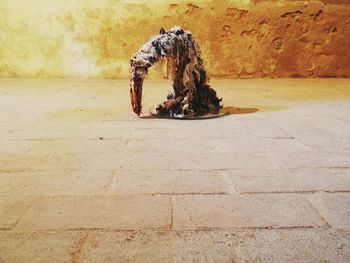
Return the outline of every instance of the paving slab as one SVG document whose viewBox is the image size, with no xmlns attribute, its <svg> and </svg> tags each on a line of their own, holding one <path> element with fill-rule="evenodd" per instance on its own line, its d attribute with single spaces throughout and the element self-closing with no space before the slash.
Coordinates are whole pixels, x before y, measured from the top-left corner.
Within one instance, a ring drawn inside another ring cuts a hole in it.
<svg viewBox="0 0 350 263">
<path fill-rule="evenodd" d="M 0 154 L 0 172 L 18 172 L 23 171 L 27 172 L 34 171 L 45 171 L 54 172 L 58 170 L 106 170 L 129 169 L 138 169 L 142 170 L 153 169 L 169 169 L 170 165 L 170 160 L 175 155 L 172 153 L 165 154 L 157 153 L 143 153 L 116 152 L 110 153 L 106 152 L 100 153 L 77 153 L 55 152 L 50 151 L 46 153 L 42 152 L 32 152 L 25 154 L 6 154 Z"/>
<path fill-rule="evenodd" d="M 126 140 L 107 140 L 103 137 L 99 137 L 95 139 L 79 139 L 79 145 L 76 140 L 45 139 L 39 140 L 7 140 L 2 142 L 0 146 L 0 153 L 15 154 L 23 154 L 27 153 L 36 154 L 44 154 L 48 153 L 55 154 L 79 154 L 88 152 L 93 153 L 97 153 L 120 152 L 125 151 L 125 147 L 127 142 Z"/>
<path fill-rule="evenodd" d="M 52 230 L 107 229 L 145 229 L 149 228 L 156 229 L 167 229 L 171 228 L 171 202 L 169 197 L 159 196 L 99 196 L 91 197 L 85 196 L 83 197 L 65 197 L 43 198 L 37 201 L 21 219 L 16 226 L 15 230 Z"/>
<path fill-rule="evenodd" d="M 289 139 L 293 139 L 293 136 L 291 135 L 287 132 L 279 127 L 275 124 L 268 120 L 249 120 L 251 121 L 246 121 L 242 122 L 242 124 L 248 133 L 253 136 L 259 138 L 270 138 Z"/>
<path fill-rule="evenodd" d="M 177 230 L 216 229 L 243 228 L 271 228 L 324 227 L 328 225 L 303 196 L 286 195 L 282 196 L 266 195 L 258 195 L 240 197 L 220 195 L 218 196 L 182 196 L 173 198 L 173 209 L 174 213 L 173 220 L 173 228 Z"/>
<path fill-rule="evenodd" d="M 277 154 L 275 153 L 271 154 L 271 156 L 274 160 L 274 162 L 280 169 L 287 168 L 348 168 L 350 163 L 350 153 L 346 151 L 342 152 L 316 152 L 313 151 L 309 152 L 284 152 L 286 153 L 281 152 Z"/>
<path fill-rule="evenodd" d="M 317 115 L 317 119 L 316 116 L 311 116 L 309 119 L 307 115 L 303 118 L 307 118 L 310 123 L 320 130 L 321 130 L 339 138 L 350 139 L 350 135 L 349 135 L 348 131 L 350 128 L 350 123 L 349 125 L 350 118 L 344 119 L 338 119 L 338 117 L 328 115 L 323 112 L 322 114 Z"/>
<path fill-rule="evenodd" d="M 263 153 L 233 153 L 219 154 L 215 153 L 197 154 L 182 153 L 180 154 L 174 154 L 170 161 L 170 169 L 180 169 L 201 170 L 216 169 L 220 170 L 237 169 L 242 169 L 248 167 L 258 169 L 270 169 L 277 168 L 276 164 L 272 161 L 271 156 Z"/>
<path fill-rule="evenodd" d="M 231 177 L 240 193 L 282 193 L 315 192 L 319 191 L 332 192 L 343 192 L 347 191 L 350 193 L 350 168 L 302 168 L 300 169 L 284 169 L 265 171 L 265 175 L 260 172 L 262 171 L 250 171 L 250 173 L 246 173 L 245 171 L 230 171 Z"/>
<path fill-rule="evenodd" d="M 169 170 L 153 171 L 146 170 L 144 171 L 116 171 L 113 179 L 105 194 L 178 194 L 229 194 L 235 191 L 229 177 L 221 171 L 180 171 L 176 170 L 170 171 Z"/>
<path fill-rule="evenodd" d="M 66 165 L 68 158 L 65 154 L 59 154 L 52 152 L 48 152 L 46 153 L 35 154 L 27 153 L 0 153 L 0 172 L 14 172 L 37 171 L 54 171 L 58 169 L 62 170 Z"/>
<path fill-rule="evenodd" d="M 83 169 L 84 170 L 148 170 L 165 169 L 169 169 L 170 165 L 170 160 L 175 155 L 172 153 L 167 154 L 154 152 L 150 153 L 140 152 L 122 152 L 110 153 L 97 153 L 96 154 L 90 153 L 63 155 L 68 159 L 64 159 L 63 164 L 66 169 L 71 170 Z"/>
<path fill-rule="evenodd" d="M 107 189 L 113 178 L 113 171 L 101 170 L 76 170 L 68 171 L 60 170 L 62 171 L 20 172 L 9 172 L 0 174 L 0 194 L 23 196 L 66 196 L 95 195 L 102 195 Z"/>
<path fill-rule="evenodd" d="M 13 196 L 9 195 L 1 195 L 0 198 L 0 230 L 8 230 L 14 228 L 19 221 L 32 206 L 35 200 L 35 198 L 25 198 L 14 195 Z"/>
<path fill-rule="evenodd" d="M 161 137 L 167 137 L 167 133 L 162 130 L 158 129 L 128 129 L 131 128 L 127 125 L 124 127 L 120 127 L 120 125 L 116 125 L 113 129 L 107 130 L 100 129 L 98 130 L 90 129 L 90 127 L 82 128 L 81 127 L 62 130 L 25 130 L 15 131 L 8 135 L 7 140 L 69 140 L 92 139 L 98 139 L 101 137 L 107 139 L 138 139 L 153 139 Z"/>
<path fill-rule="evenodd" d="M 143 152 L 147 152 L 151 151 L 168 153 L 171 152 L 178 152 L 195 154 L 212 153 L 225 153 L 223 154 L 232 153 L 265 153 L 268 149 L 274 152 L 303 152 L 312 151 L 312 148 L 306 146 L 297 140 L 286 138 L 256 138 L 251 136 L 243 137 L 229 135 L 223 136 L 220 138 L 215 138 L 205 139 L 199 135 L 194 138 L 186 138 L 179 140 L 178 139 L 176 144 L 170 144 L 168 138 L 163 138 L 143 140 L 129 140 L 126 147 L 128 151 Z"/>
<path fill-rule="evenodd" d="M 310 128 L 308 129 L 302 126 L 297 128 L 289 129 L 289 133 L 297 140 L 303 144 L 315 150 L 320 151 L 329 151 L 334 152 L 349 151 L 349 143 L 343 143 L 342 138 L 332 135 L 328 133 L 323 130 L 316 128 Z"/>
<path fill-rule="evenodd" d="M 9 130 L 2 130 L 1 128 L 0 133 L 0 139 L 8 135 L 13 131 Z"/>
<path fill-rule="evenodd" d="M 350 230 L 350 193 L 336 194 L 326 194 L 315 194 L 309 197 L 309 199 L 313 205 L 317 208 L 319 212 L 329 224 L 333 227 L 337 229 L 343 229 Z"/>
</svg>

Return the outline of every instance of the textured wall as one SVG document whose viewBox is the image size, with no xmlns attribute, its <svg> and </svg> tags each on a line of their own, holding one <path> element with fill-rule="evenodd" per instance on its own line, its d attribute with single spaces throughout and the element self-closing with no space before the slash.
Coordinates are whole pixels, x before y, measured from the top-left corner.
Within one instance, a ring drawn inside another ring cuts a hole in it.
<svg viewBox="0 0 350 263">
<path fill-rule="evenodd" d="M 350 0 L 301 1 L 295 0 L 221 0 L 186 1 L 152 0 L 147 1 L 129 0 L 74 0 L 0 0 L 0 77 L 77 77 L 124 78 L 129 76 L 129 58 L 151 35 L 156 34 L 161 26 L 168 29 L 174 25 L 179 25 L 192 31 L 201 45 L 207 68 L 211 76 L 248 78 L 253 77 L 350 77 Z M 155 78 L 162 76 L 162 64 L 153 69 L 150 75 Z"/>
</svg>

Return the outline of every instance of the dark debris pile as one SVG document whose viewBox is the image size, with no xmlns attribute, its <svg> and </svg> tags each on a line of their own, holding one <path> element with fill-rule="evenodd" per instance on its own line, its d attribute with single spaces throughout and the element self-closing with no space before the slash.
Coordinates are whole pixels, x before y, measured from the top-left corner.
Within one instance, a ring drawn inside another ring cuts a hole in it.
<svg viewBox="0 0 350 263">
<path fill-rule="evenodd" d="M 167 96 L 167 101 L 157 106 L 157 112 L 164 114 L 168 114 L 173 116 L 194 115 L 199 115 L 212 111 L 219 110 L 221 99 L 218 98 L 214 89 L 209 86 L 207 74 L 204 65 L 200 50 L 191 32 L 186 31 L 179 27 L 173 27 L 168 33 L 162 28 L 159 35 L 154 36 L 146 43 L 142 47 L 139 51 L 132 55 L 130 62 L 131 66 L 130 93 L 133 111 L 139 116 L 142 110 L 142 91 L 143 81 L 147 74 L 149 67 L 156 63 L 162 58 L 166 58 L 168 63 L 168 72 L 173 82 L 172 87 Z"/>
</svg>

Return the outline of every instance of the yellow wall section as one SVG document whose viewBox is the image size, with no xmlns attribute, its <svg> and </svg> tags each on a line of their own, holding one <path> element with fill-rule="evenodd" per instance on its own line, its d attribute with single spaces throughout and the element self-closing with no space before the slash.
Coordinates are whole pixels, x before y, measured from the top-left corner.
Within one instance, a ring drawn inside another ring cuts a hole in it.
<svg viewBox="0 0 350 263">
<path fill-rule="evenodd" d="M 152 35 L 157 34 L 161 26 L 168 29 L 177 24 L 193 32 L 201 46 L 207 69 L 211 76 L 247 78 L 256 77 L 291 77 L 305 76 L 314 77 L 345 76 L 350 77 L 350 5 L 344 0 L 305 1 L 271 0 L 229 0 L 183 1 L 151 0 L 145 1 L 125 0 L 0 0 L 0 77 L 61 78 L 79 77 L 98 78 L 127 78 L 129 74 L 129 57 Z M 152 68 L 150 78 L 162 77 L 162 65 Z"/>
</svg>

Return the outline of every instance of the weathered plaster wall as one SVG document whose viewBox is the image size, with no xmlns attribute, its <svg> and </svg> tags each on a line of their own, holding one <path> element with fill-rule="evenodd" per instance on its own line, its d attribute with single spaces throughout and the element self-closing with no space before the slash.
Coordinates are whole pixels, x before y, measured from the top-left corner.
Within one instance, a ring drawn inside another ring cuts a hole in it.
<svg viewBox="0 0 350 263">
<path fill-rule="evenodd" d="M 0 0 L 0 77 L 37 77 L 41 78 L 82 77 L 111 78 L 127 78 L 129 74 L 129 56 L 162 27 L 168 29 L 174 25 L 179 25 L 192 31 L 201 45 L 207 68 L 211 76 L 240 78 L 265 77 L 350 77 L 350 0 L 301 1 L 297 0 L 221 0 L 186 1 L 152 0 L 147 1 L 129 0 L 57 0 L 53 1 L 41 0 Z M 163 75 L 160 65 L 152 70 L 150 76 L 155 78 Z"/>
</svg>

